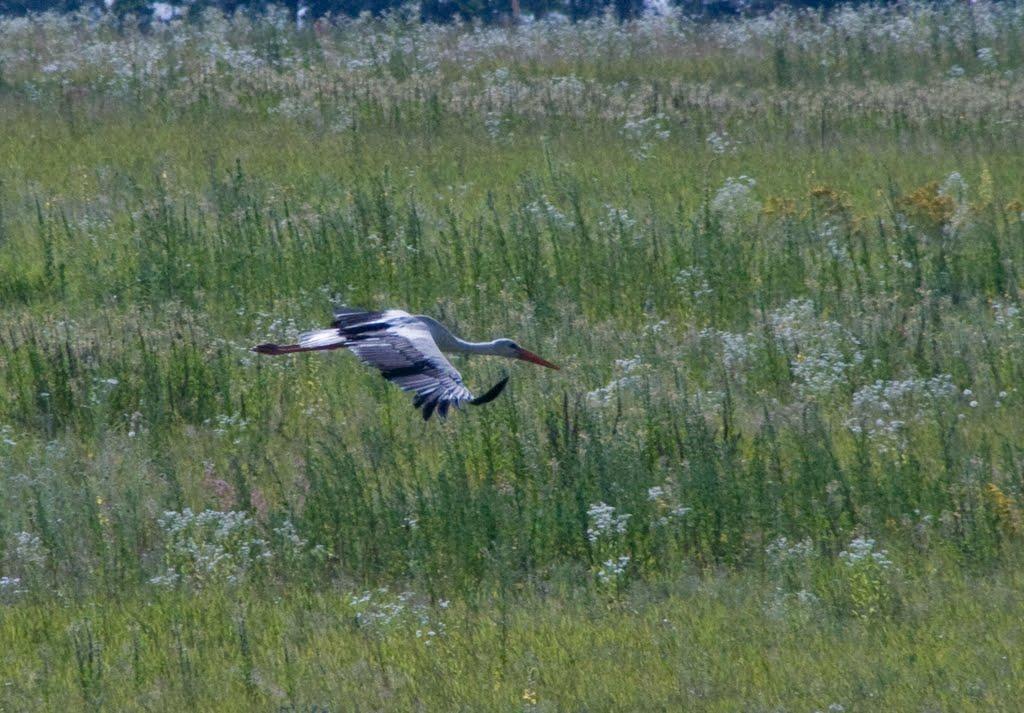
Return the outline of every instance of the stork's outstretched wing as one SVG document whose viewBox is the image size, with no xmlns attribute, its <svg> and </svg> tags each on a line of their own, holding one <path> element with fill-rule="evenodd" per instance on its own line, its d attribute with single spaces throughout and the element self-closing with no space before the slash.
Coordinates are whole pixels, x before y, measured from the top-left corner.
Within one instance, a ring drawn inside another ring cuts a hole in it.
<svg viewBox="0 0 1024 713">
<path fill-rule="evenodd" d="M 446 416 L 450 407 L 473 401 L 473 395 L 464 384 L 460 374 L 441 352 L 426 325 L 406 312 L 399 310 L 375 312 L 344 308 L 335 310 L 334 328 L 305 333 L 300 336 L 300 346 L 305 349 L 343 347 L 353 352 L 364 363 L 379 370 L 383 376 L 404 390 L 415 392 L 413 406 L 422 409 L 423 419 L 428 420 L 435 411 L 442 417 Z"/>
</svg>

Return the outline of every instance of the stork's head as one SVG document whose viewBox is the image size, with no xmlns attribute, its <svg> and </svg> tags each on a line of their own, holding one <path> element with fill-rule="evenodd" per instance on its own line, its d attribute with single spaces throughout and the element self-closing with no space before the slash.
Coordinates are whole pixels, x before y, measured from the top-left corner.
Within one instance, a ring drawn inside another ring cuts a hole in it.
<svg viewBox="0 0 1024 713">
<path fill-rule="evenodd" d="M 495 355 L 534 363 L 548 368 L 558 370 L 560 367 L 519 346 L 517 343 L 510 339 L 497 339 L 493 344 Z"/>
</svg>

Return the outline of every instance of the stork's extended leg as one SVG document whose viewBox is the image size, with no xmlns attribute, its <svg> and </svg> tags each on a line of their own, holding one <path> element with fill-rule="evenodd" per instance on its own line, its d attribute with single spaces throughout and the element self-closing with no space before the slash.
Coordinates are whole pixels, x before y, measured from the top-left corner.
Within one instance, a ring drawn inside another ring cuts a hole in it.
<svg viewBox="0 0 1024 713">
<path fill-rule="evenodd" d="M 498 382 L 490 389 L 485 393 L 471 400 L 469 403 L 473 405 L 482 405 L 494 400 L 502 393 L 509 380 L 509 376 L 507 375 Z"/>
</svg>

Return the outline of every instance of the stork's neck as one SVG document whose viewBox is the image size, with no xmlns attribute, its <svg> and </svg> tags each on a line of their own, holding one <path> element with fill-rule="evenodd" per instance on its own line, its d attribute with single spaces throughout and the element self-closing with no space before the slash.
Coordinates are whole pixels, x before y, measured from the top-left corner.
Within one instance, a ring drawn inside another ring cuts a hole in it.
<svg viewBox="0 0 1024 713">
<path fill-rule="evenodd" d="M 468 354 L 497 355 L 497 348 L 496 341 L 482 342 L 471 342 L 463 340 L 453 336 L 454 342 L 454 346 L 449 351 Z"/>
<path fill-rule="evenodd" d="M 482 342 L 472 342 L 461 339 L 452 333 L 449 329 L 433 318 L 423 315 L 416 315 L 417 319 L 427 325 L 436 344 L 441 351 L 451 353 L 476 354 L 491 355 L 495 354 L 497 340 Z"/>
</svg>

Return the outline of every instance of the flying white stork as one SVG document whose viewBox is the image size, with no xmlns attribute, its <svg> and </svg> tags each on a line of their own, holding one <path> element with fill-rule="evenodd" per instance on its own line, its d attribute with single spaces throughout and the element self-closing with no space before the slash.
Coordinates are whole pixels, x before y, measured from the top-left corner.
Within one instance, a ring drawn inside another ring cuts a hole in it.
<svg viewBox="0 0 1024 713">
<path fill-rule="evenodd" d="M 411 315 L 403 310 L 370 311 L 345 307 L 335 309 L 333 327 L 300 334 L 298 344 L 284 345 L 265 343 L 251 348 L 257 353 L 273 355 L 344 348 L 353 352 L 364 364 L 378 369 L 385 378 L 397 384 L 402 390 L 415 392 L 413 407 L 422 408 L 422 417 L 427 421 L 435 411 L 444 419 L 451 405 L 460 407 L 463 402 L 478 405 L 494 400 L 503 390 L 508 380 L 506 376 L 482 396 L 474 397 L 464 384 L 460 374 L 442 353 L 483 354 L 527 361 L 553 369 L 558 367 L 506 338 L 485 342 L 468 342 L 454 335 L 442 324 L 427 315 Z"/>
</svg>

